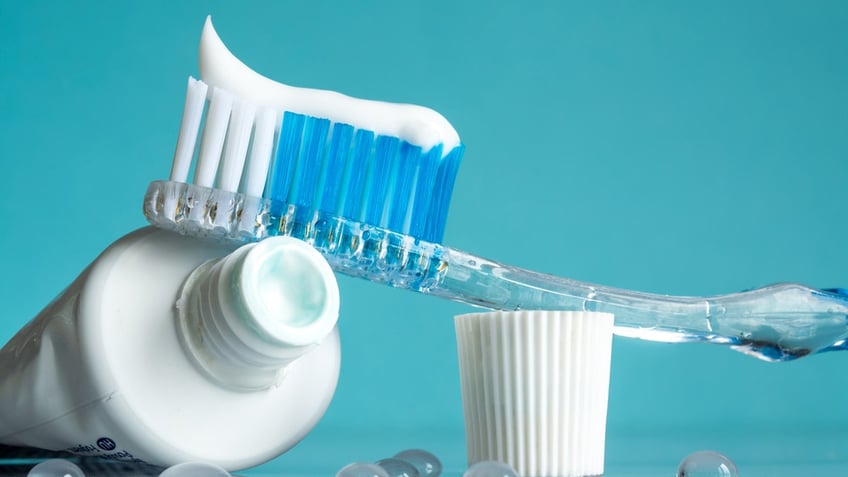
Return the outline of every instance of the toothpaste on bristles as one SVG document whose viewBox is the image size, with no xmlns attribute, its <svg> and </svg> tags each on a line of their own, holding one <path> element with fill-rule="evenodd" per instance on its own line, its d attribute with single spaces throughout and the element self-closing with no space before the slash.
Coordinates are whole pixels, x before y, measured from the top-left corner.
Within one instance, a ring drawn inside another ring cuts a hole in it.
<svg viewBox="0 0 848 477">
<path fill-rule="evenodd" d="M 453 185 L 464 148 L 455 129 L 440 113 L 422 106 L 358 99 L 337 92 L 284 85 L 256 73 L 232 54 L 215 31 L 210 18 L 206 19 L 199 48 L 200 81 L 190 78 L 182 125 L 170 178 L 172 182 L 188 184 L 192 161 L 196 155 L 192 184 L 206 190 L 199 199 L 196 193 L 189 198 L 166 194 L 165 217 L 178 223 L 183 217 L 206 228 L 229 228 L 232 221 L 244 221 L 244 209 L 239 210 L 238 197 L 227 196 L 220 191 L 270 199 L 273 203 L 297 206 L 300 219 L 316 212 L 351 220 L 433 242 L 441 242 Z M 279 204 L 271 215 L 284 212 Z M 179 210 L 184 203 L 190 210 Z"/>
</svg>

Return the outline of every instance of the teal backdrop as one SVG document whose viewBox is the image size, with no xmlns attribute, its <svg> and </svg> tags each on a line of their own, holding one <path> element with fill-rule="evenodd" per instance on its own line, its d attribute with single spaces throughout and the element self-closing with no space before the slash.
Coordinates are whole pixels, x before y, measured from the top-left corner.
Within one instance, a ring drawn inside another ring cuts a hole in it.
<svg viewBox="0 0 848 477">
<path fill-rule="evenodd" d="M 452 121 L 467 147 L 449 216 L 445 244 L 500 261 L 585 281 L 666 294 L 701 295 L 731 292 L 780 281 L 797 281 L 817 287 L 848 286 L 848 192 L 848 1 L 458 2 L 439 0 L 398 2 L 125 2 L 0 1 L 0 260 L 3 270 L 1 338 L 5 341 L 44 306 L 114 239 L 146 224 L 140 208 L 148 182 L 167 177 L 180 121 L 186 76 L 198 74 L 196 52 L 203 20 L 211 13 L 220 36 L 237 56 L 263 75 L 294 85 L 336 90 L 353 96 L 428 105 Z M 654 465 L 670 476 L 681 457 L 700 448 L 724 450 L 744 469 L 803 469 L 798 475 L 814 475 L 819 466 L 848 464 L 848 354 L 832 353 L 781 364 L 766 363 L 717 346 L 660 344 L 615 338 L 609 402 L 607 460 L 612 477 Z M 471 308 L 342 276 L 342 372 L 337 394 L 320 426 L 296 450 L 253 472 L 331 473 L 351 460 L 373 461 L 407 447 L 425 447 L 439 454 L 455 475 L 464 467 L 463 419 L 452 317 Z"/>
</svg>

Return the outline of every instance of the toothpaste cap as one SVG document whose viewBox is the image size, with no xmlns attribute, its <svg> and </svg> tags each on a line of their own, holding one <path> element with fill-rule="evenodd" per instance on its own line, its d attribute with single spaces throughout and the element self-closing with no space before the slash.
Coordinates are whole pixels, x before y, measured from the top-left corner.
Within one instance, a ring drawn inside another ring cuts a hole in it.
<svg viewBox="0 0 848 477">
<path fill-rule="evenodd" d="M 455 319 L 465 420 L 468 464 L 491 460 L 509 464 L 525 477 L 576 477 L 599 476 L 603 474 L 605 435 L 613 324 L 613 315 L 608 313 L 563 311 L 498 311 L 460 315 Z"/>
</svg>

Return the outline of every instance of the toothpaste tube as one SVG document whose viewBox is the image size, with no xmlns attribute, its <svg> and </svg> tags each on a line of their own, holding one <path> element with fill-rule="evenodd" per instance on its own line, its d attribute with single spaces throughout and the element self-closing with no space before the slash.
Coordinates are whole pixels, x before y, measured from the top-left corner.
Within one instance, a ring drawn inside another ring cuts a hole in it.
<svg viewBox="0 0 848 477">
<path fill-rule="evenodd" d="M 164 466 L 190 461 L 205 461 L 232 470 L 248 468 L 271 459 L 291 448 L 313 428 L 328 406 L 337 384 L 341 348 L 336 327 L 339 302 L 337 283 L 328 263 L 311 246 L 291 238 L 275 238 L 236 249 L 147 227 L 127 235 L 106 249 L 68 288 L 10 340 L 0 352 L 0 442 Z"/>
</svg>

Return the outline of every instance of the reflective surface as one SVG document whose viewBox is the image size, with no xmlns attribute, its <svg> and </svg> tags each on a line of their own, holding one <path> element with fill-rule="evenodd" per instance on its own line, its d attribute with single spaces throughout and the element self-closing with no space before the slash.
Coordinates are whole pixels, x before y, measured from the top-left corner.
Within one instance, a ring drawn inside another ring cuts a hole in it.
<svg viewBox="0 0 848 477">
<path fill-rule="evenodd" d="M 801 429 L 766 430 L 748 429 L 706 431 L 697 427 L 684 433 L 674 431 L 625 434 L 614 429 L 608 432 L 604 477 L 650 477 L 675 475 L 681 460 L 700 449 L 713 449 L 731 458 L 736 464 L 739 474 L 748 477 L 830 477 L 843 474 L 848 465 L 848 429 L 805 430 Z M 444 468 L 442 476 L 459 477 L 466 471 L 465 443 L 461 432 L 438 433 L 388 432 L 378 435 L 360 435 L 356 438 L 353 433 L 320 431 L 310 435 L 290 452 L 262 466 L 233 473 L 236 477 L 325 477 L 334 475 L 344 466 L 355 461 L 376 460 L 383 456 L 395 454 L 399 449 L 416 447 L 428 449 L 442 461 Z M 0 476 L 25 476 L 34 465 L 50 457 L 68 455 L 0 446 Z M 158 476 L 162 468 L 70 457 L 90 477 Z"/>
</svg>

